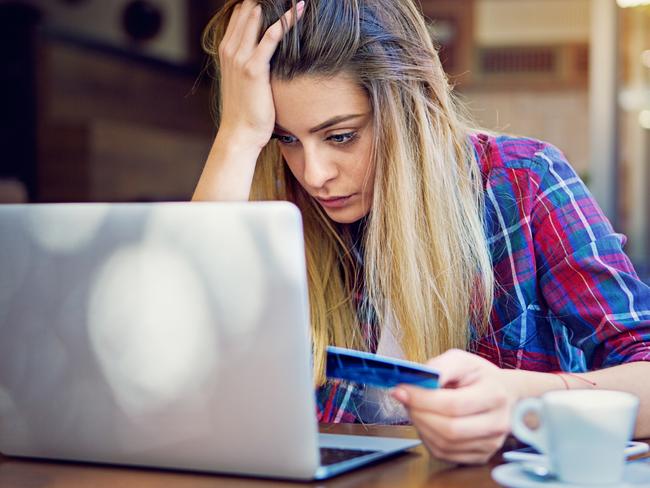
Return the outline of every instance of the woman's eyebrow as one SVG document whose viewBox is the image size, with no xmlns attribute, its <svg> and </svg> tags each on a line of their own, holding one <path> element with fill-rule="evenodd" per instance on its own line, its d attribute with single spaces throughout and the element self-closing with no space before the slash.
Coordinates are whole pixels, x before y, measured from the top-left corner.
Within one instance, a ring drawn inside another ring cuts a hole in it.
<svg viewBox="0 0 650 488">
<path fill-rule="evenodd" d="M 332 126 L 342 122 L 361 117 L 362 117 L 368 114 L 350 114 L 346 115 L 341 115 L 333 117 L 313 128 L 309 129 L 309 133 L 315 133 Z M 276 123 L 275 125 L 276 129 L 278 129 L 284 132 L 289 133 L 289 131 L 283 128 L 283 127 Z"/>
</svg>

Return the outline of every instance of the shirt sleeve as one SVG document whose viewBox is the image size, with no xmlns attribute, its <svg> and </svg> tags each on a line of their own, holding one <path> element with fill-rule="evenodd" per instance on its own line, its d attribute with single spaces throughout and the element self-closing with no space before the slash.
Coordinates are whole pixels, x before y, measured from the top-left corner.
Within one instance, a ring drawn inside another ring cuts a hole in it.
<svg viewBox="0 0 650 488">
<path fill-rule="evenodd" d="M 544 169 L 536 195 L 531 218 L 540 290 L 552 313 L 568 327 L 570 343 L 584 351 L 587 369 L 596 369 L 634 361 L 650 361 L 650 288 L 639 279 L 629 259 L 622 250 L 625 240 L 624 236 L 616 233 L 588 190 L 558 149 L 546 144 L 535 154 Z"/>
<path fill-rule="evenodd" d="M 356 423 L 358 419 L 355 413 L 355 406 L 360 393 L 358 388 L 353 384 L 348 382 L 334 380 L 330 380 L 324 385 L 317 388 L 315 393 L 316 397 L 316 413 L 318 422 L 327 423 Z"/>
</svg>

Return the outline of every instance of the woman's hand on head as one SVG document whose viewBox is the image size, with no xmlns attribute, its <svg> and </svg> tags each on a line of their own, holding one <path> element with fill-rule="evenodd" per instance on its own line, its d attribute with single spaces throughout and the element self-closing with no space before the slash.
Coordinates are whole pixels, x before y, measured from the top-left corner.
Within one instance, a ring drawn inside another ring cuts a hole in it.
<svg viewBox="0 0 650 488">
<path fill-rule="evenodd" d="M 511 409 L 518 398 L 517 392 L 510 388 L 502 370 L 483 358 L 461 350 L 450 350 L 426 363 L 441 373 L 440 383 L 443 388 L 432 390 L 402 384 L 393 391 L 393 396 L 405 406 L 426 447 L 435 457 L 452 462 L 471 464 L 487 462 L 502 446 L 510 430 Z"/>
<path fill-rule="evenodd" d="M 266 145 L 272 136 L 275 122 L 275 114 L 270 81 L 270 61 L 279 43 L 287 32 L 281 18 L 268 28 L 259 42 L 257 40 L 262 21 L 262 9 L 254 0 L 245 0 L 235 7 L 222 40 L 219 46 L 220 80 L 222 106 L 221 121 L 219 132 L 223 131 L 234 144 L 252 145 L 260 149 Z M 297 20 L 292 10 L 288 10 L 283 17 L 287 28 L 293 27 Z M 300 2 L 296 8 L 299 18 L 304 9 L 304 2 Z"/>
</svg>

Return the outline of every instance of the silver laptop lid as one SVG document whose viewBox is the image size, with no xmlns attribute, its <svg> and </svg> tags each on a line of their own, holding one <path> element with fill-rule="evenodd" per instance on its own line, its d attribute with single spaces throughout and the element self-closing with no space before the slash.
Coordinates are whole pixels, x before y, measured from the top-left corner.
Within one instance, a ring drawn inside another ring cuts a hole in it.
<svg viewBox="0 0 650 488">
<path fill-rule="evenodd" d="M 76 204 L 0 206 L 0 451 L 6 454 L 301 478 L 310 478 L 318 467 L 317 431 L 310 360 L 309 321 L 302 228 L 299 211 L 289 203 Z"/>
</svg>

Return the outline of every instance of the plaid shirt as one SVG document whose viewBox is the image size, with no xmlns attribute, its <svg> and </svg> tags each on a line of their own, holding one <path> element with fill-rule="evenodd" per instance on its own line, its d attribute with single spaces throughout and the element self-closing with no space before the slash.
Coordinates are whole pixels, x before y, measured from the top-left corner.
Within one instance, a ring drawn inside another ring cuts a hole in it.
<svg viewBox="0 0 650 488">
<path fill-rule="evenodd" d="M 501 367 L 540 371 L 564 371 L 579 372 L 607 367 L 627 362 L 650 360 L 650 288 L 639 279 L 628 258 L 622 250 L 626 237 L 615 232 L 590 193 L 558 149 L 546 143 L 528 139 L 478 134 L 471 137 L 483 175 L 486 207 L 485 221 L 487 241 L 492 259 L 495 281 L 495 294 L 489 331 L 479 338 L 473 332 L 469 350 Z M 322 422 L 356 422 L 359 402 L 363 402 L 363 385 L 339 382 L 331 382 L 316 391 L 318 419 Z"/>
</svg>

